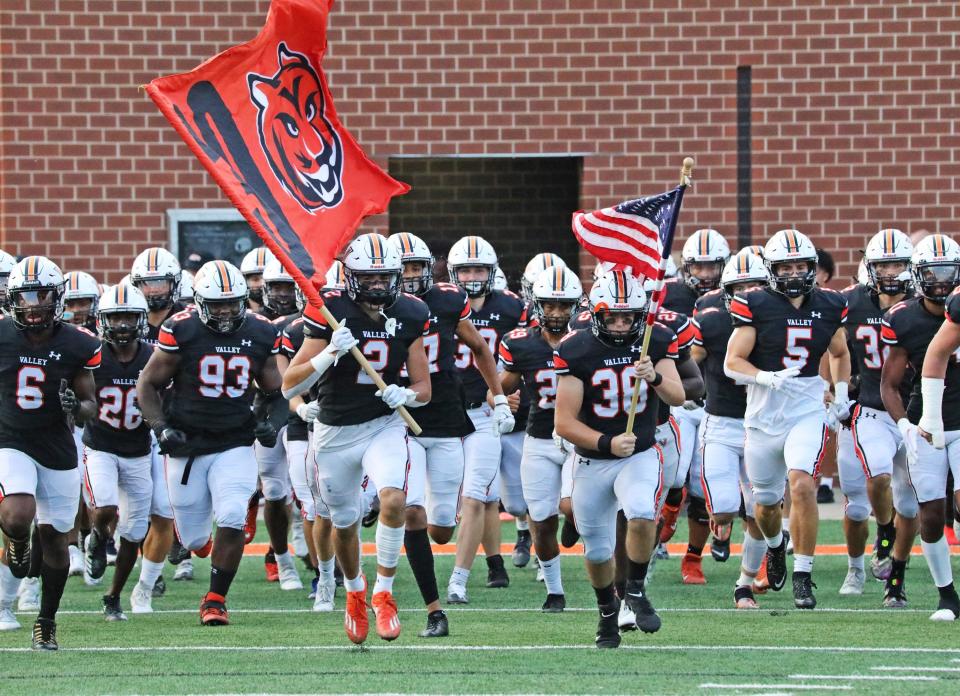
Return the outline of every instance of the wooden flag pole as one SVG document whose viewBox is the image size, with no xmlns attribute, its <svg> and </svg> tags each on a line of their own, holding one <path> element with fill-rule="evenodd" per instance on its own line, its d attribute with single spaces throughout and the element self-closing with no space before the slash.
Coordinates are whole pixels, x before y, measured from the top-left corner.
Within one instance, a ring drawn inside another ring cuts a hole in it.
<svg viewBox="0 0 960 696">
<path fill-rule="evenodd" d="M 630 408 L 625 433 L 632 433 L 639 399 L 641 380 L 635 377 Z M 665 266 L 666 255 L 669 251 L 665 250 L 665 254 L 661 259 L 657 289 L 657 293 L 652 293 L 648 301 L 647 311 L 657 313 L 659 306 L 654 306 L 654 297 L 663 291 L 663 270 Z M 693 171 L 694 162 L 693 158 L 687 157 L 683 161 L 680 186 L 687 186 Z M 640 357 L 641 359 L 647 355 L 653 327 L 653 322 L 646 324 L 642 342 Z"/>
</svg>

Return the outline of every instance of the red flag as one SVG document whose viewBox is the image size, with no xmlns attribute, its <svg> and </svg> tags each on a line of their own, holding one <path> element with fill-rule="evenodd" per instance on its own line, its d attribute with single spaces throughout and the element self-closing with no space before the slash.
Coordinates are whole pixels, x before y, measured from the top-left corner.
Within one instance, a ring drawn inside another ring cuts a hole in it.
<svg viewBox="0 0 960 696">
<path fill-rule="evenodd" d="M 255 231 L 305 290 L 312 289 L 309 279 L 322 276 L 366 215 L 384 212 L 391 198 L 410 190 L 371 162 L 337 117 L 321 64 L 326 48 L 327 17 L 334 0 L 273 0 L 263 30 L 250 42 L 227 49 L 190 72 L 154 79 L 145 90 Z"/>
</svg>

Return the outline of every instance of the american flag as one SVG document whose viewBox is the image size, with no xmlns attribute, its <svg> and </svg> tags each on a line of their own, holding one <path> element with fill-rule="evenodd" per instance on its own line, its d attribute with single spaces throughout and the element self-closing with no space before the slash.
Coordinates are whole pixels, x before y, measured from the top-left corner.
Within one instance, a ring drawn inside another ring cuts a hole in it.
<svg viewBox="0 0 960 696">
<path fill-rule="evenodd" d="M 573 232 L 583 247 L 604 264 L 630 268 L 633 274 L 639 278 L 657 277 L 663 256 L 669 254 L 684 187 L 680 186 L 670 191 L 652 197 L 635 199 L 613 207 L 591 212 L 579 211 L 573 215 Z"/>
</svg>

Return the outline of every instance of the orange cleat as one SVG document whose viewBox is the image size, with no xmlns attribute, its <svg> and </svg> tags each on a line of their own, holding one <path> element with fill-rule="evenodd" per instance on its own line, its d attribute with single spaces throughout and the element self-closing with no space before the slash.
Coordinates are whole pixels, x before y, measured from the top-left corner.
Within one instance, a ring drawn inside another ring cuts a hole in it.
<svg viewBox="0 0 960 696">
<path fill-rule="evenodd" d="M 202 625 L 207 626 L 227 625 L 230 623 L 224 596 L 212 592 L 208 592 L 201 601 L 200 608 L 200 620 Z"/>
<path fill-rule="evenodd" d="M 210 554 L 214 543 L 211 536 L 204 545 L 200 548 L 193 551 L 194 555 L 200 558 L 207 558 Z"/>
<path fill-rule="evenodd" d="M 686 496 L 686 489 L 683 489 L 682 497 L 679 503 L 675 506 L 668 503 L 664 504 L 661 511 L 661 523 L 659 539 L 660 543 L 667 543 L 675 534 L 677 527 L 680 510 Z"/>
<path fill-rule="evenodd" d="M 944 534 L 947 540 L 948 545 L 960 545 L 960 540 L 959 542 L 955 532 L 953 526 L 948 524 L 944 528 Z"/>
<path fill-rule="evenodd" d="M 366 597 L 366 583 L 363 591 L 347 591 L 344 626 L 349 639 L 356 644 L 360 644 L 365 641 L 368 633 L 369 626 Z"/>
<path fill-rule="evenodd" d="M 271 547 L 265 555 L 264 560 L 265 573 L 267 582 L 279 582 L 279 569 L 273 549 Z"/>
<path fill-rule="evenodd" d="M 681 562 L 681 574 L 683 584 L 692 585 L 705 585 L 707 582 L 702 570 L 702 560 L 700 556 L 690 553 L 686 553 Z"/>
<path fill-rule="evenodd" d="M 382 591 L 373 595 L 372 602 L 376 618 L 376 627 L 378 635 L 384 640 L 391 641 L 399 637 L 401 629 L 395 599 L 390 592 Z"/>
<path fill-rule="evenodd" d="M 766 565 L 766 555 L 752 585 L 753 594 L 765 594 L 769 589 L 769 583 L 767 578 Z"/>
<path fill-rule="evenodd" d="M 244 545 L 250 544 L 254 540 L 257 529 L 257 520 L 259 509 L 259 496 L 254 494 L 249 501 L 244 525 L 243 529 L 244 533 Z"/>
</svg>

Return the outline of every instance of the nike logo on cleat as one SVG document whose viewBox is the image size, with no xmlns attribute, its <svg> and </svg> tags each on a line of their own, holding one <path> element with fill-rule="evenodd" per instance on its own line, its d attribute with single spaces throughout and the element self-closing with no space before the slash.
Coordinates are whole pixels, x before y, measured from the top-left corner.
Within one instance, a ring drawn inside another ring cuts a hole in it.
<svg viewBox="0 0 960 696">
<path fill-rule="evenodd" d="M 637 598 L 643 598 L 644 595 L 641 593 L 628 593 L 627 596 Z"/>
<path fill-rule="evenodd" d="M 616 616 L 616 612 L 610 613 L 611 614 L 606 614 L 601 612 L 601 617 L 605 619 L 610 618 Z"/>
</svg>

